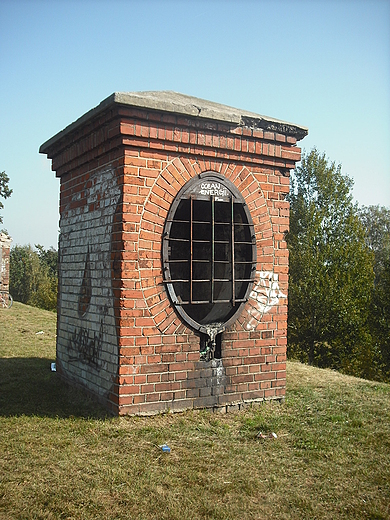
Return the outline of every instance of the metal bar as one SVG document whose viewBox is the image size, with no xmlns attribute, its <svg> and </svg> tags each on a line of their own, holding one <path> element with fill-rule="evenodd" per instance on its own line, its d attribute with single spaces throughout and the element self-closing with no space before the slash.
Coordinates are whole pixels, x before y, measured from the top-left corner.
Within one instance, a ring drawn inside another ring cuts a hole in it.
<svg viewBox="0 0 390 520">
<path fill-rule="evenodd" d="M 194 278 L 193 283 L 204 282 L 211 282 L 211 279 L 209 278 L 205 279 L 195 279 Z M 228 278 L 226 279 L 222 279 L 214 278 L 214 282 L 229 282 L 232 281 Z M 211 303 L 210 300 L 209 303 Z"/>
<path fill-rule="evenodd" d="M 192 302 L 188 301 L 175 302 L 175 305 L 180 306 L 187 305 L 192 304 L 190 305 L 203 304 L 208 304 L 211 302 L 208 300 L 193 300 Z M 219 300 L 218 301 L 219 303 Z"/>
<path fill-rule="evenodd" d="M 185 301 L 175 302 L 175 306 L 180 306 L 192 304 L 192 305 L 201 304 L 207 304 L 211 303 L 207 300 L 195 300 L 191 302 L 189 301 Z M 214 303 L 231 303 L 231 300 L 221 300 L 218 299 L 214 300 Z M 236 299 L 236 303 L 246 302 L 248 300 L 244 299 Z"/>
<path fill-rule="evenodd" d="M 234 206 L 233 197 L 231 197 L 231 250 L 232 272 L 232 305 L 235 306 L 235 271 L 234 266 L 235 264 L 234 259 L 235 261 L 234 254 L 234 243 L 235 245 L 234 238 Z"/>
<path fill-rule="evenodd" d="M 215 233 L 215 198 L 214 194 L 211 198 L 211 217 L 212 221 L 211 236 L 211 303 L 214 303 L 214 269 L 215 251 L 214 247 Z"/>
<path fill-rule="evenodd" d="M 193 263 L 192 265 L 193 259 L 193 198 L 191 194 L 190 201 L 190 289 L 190 303 L 192 303 L 193 297 L 193 289 L 192 285 L 193 273 Z"/>
<path fill-rule="evenodd" d="M 189 282 L 189 279 L 177 279 L 167 278 L 167 281 L 170 281 L 171 283 L 182 282 Z M 235 281 L 236 283 L 253 281 L 253 279 L 249 278 L 242 279 L 240 278 L 236 278 Z M 196 283 L 203 282 L 203 283 L 211 281 L 209 277 L 208 279 L 197 279 L 193 280 L 193 283 Z M 232 280 L 228 279 L 219 279 L 215 278 L 213 282 L 229 282 Z M 210 303 L 210 301 L 207 302 Z"/>
</svg>

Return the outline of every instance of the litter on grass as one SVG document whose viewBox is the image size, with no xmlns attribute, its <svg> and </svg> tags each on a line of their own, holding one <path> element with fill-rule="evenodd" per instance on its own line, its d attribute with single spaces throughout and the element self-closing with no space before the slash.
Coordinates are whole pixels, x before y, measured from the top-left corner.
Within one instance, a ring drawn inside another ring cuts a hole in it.
<svg viewBox="0 0 390 520">
<path fill-rule="evenodd" d="M 169 446 L 165 444 L 161 445 L 159 447 L 163 452 L 170 453 L 171 450 Z"/>
<path fill-rule="evenodd" d="M 264 439 L 277 439 L 277 434 L 273 432 L 269 433 L 264 433 L 260 431 L 257 435 L 257 438 Z"/>
</svg>

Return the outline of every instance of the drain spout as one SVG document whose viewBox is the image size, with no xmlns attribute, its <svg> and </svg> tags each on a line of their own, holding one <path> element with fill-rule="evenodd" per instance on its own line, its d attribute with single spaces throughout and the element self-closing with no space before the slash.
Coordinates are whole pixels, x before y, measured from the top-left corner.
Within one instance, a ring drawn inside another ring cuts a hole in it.
<svg viewBox="0 0 390 520">
<path fill-rule="evenodd" d="M 216 336 L 221 333 L 225 330 L 225 326 L 221 323 L 214 323 L 202 327 L 202 332 L 204 332 L 209 339 L 206 344 L 206 349 L 201 352 L 201 357 L 208 361 L 214 359 L 216 344 Z"/>
</svg>

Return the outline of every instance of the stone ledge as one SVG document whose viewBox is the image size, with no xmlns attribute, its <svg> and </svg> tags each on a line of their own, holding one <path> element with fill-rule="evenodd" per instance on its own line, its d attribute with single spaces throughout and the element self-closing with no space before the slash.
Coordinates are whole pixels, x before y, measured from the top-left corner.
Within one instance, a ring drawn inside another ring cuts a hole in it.
<svg viewBox="0 0 390 520">
<path fill-rule="evenodd" d="M 207 121 L 216 121 L 250 129 L 260 129 L 275 132 L 294 137 L 298 140 L 303 139 L 308 133 L 308 128 L 258 114 L 202 99 L 171 91 L 145 91 L 143 92 L 116 92 L 104 100 L 97 106 L 89 111 L 46 142 L 39 149 L 39 153 L 48 153 L 50 148 L 61 139 L 102 112 L 115 105 L 121 105 L 134 107 L 161 112 L 176 114 Z"/>
</svg>

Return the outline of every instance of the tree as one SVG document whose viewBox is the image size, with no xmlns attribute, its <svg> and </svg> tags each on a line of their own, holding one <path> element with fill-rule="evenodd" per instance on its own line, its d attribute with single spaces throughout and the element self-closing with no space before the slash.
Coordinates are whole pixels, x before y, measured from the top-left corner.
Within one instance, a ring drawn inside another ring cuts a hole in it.
<svg viewBox="0 0 390 520">
<path fill-rule="evenodd" d="M 378 356 L 383 378 L 390 381 L 390 209 L 384 207 L 374 206 L 362 207 L 360 211 L 360 217 L 366 232 L 366 242 L 368 246 L 374 253 L 374 264 L 375 282 L 372 295 L 370 318 L 370 329 L 373 340 L 373 344 Z"/>
<path fill-rule="evenodd" d="M 29 300 L 31 291 L 30 280 L 32 268 L 31 267 L 31 257 L 32 251 L 31 246 L 14 246 L 10 252 L 10 292 L 15 300 L 26 304 Z"/>
<path fill-rule="evenodd" d="M 35 247 L 41 263 L 42 265 L 46 265 L 49 270 L 50 275 L 57 278 L 58 270 L 58 252 L 52 246 L 46 251 L 43 246 L 39 244 L 36 244 Z"/>
<path fill-rule="evenodd" d="M 366 240 L 367 245 L 374 254 L 374 270 L 376 278 L 376 282 L 381 273 L 386 266 L 387 261 L 390 257 L 390 209 L 376 205 L 377 206 L 363 206 L 359 211 L 359 215 L 365 230 Z"/>
<path fill-rule="evenodd" d="M 367 323 L 373 282 L 373 256 L 366 244 L 364 230 L 358 215 L 357 206 L 353 204 L 351 190 L 353 183 L 349 177 L 341 173 L 341 166 L 329 161 L 326 156 L 313 149 L 308 155 L 304 154 L 291 179 L 290 204 L 290 230 L 286 237 L 290 253 L 289 307 L 288 330 L 288 353 L 312 364 L 339 369 L 367 377 L 371 376 L 372 357 L 371 342 Z"/>
<path fill-rule="evenodd" d="M 372 298 L 370 320 L 370 326 L 374 344 L 378 354 L 380 366 L 383 376 L 386 381 L 390 381 L 390 258 L 388 257 L 384 262 L 383 268 L 377 276 Z"/>
<path fill-rule="evenodd" d="M 16 246 L 11 249 L 10 256 L 10 291 L 15 300 L 30 305 L 49 310 L 55 310 L 57 302 L 57 284 L 58 286 L 56 263 L 57 252 L 51 249 L 46 252 L 42 246 L 39 246 L 38 252 L 34 251 L 30 245 L 26 246 Z"/>
<path fill-rule="evenodd" d="M 6 199 L 11 196 L 12 192 L 8 185 L 10 179 L 9 178 L 6 174 L 4 170 L 3 172 L 0 172 L 0 197 Z M 3 204 L 0 200 L 0 209 L 3 209 Z M 3 221 L 1 214 L 0 216 L 0 225 Z"/>
</svg>

